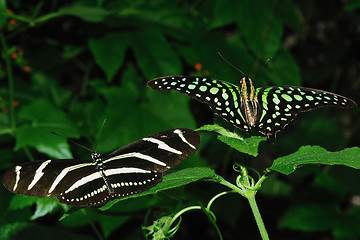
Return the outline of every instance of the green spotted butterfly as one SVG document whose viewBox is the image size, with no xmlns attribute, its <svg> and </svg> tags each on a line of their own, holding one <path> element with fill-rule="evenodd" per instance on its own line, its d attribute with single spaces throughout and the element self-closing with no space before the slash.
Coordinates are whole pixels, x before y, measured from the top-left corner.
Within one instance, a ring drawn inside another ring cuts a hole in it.
<svg viewBox="0 0 360 240">
<path fill-rule="evenodd" d="M 248 77 L 241 78 L 239 86 L 226 82 L 204 77 L 180 76 L 170 76 L 153 79 L 146 84 L 153 89 L 166 91 L 175 90 L 185 94 L 201 102 L 208 104 L 214 113 L 247 133 L 254 129 L 268 138 L 271 142 L 275 141 L 276 134 L 283 129 L 296 117 L 298 113 L 311 110 L 320 107 L 325 106 L 341 108 L 351 108 L 357 105 L 353 100 L 333 93 L 315 89 L 300 87 L 281 86 L 265 87 L 255 89 L 251 79 Z"/>
</svg>

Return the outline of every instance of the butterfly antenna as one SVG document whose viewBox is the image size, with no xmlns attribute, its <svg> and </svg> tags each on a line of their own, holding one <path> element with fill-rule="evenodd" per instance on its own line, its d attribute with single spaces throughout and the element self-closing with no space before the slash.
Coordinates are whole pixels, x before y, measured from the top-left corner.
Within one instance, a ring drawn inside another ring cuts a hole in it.
<svg viewBox="0 0 360 240">
<path fill-rule="evenodd" d="M 98 137 L 96 141 L 95 152 L 97 149 L 98 145 L 98 141 L 102 133 L 102 131 L 107 119 L 105 118 L 102 124 L 100 131 L 98 135 Z"/>
<path fill-rule="evenodd" d="M 271 59 L 272 61 L 272 57 L 269 57 L 265 62 L 263 65 L 263 68 Z"/>
<path fill-rule="evenodd" d="M 271 59 L 272 61 L 272 57 L 270 57 L 259 67 L 264 68 L 265 68 L 266 65 Z M 257 69 L 257 70 L 258 71 L 260 68 Z M 255 74 L 254 72 L 254 76 L 255 78 Z M 265 69 L 265 70 L 266 70 L 267 69 Z"/>
<path fill-rule="evenodd" d="M 217 48 L 216 50 L 217 54 L 227 63 L 236 70 L 240 72 L 243 76 L 245 76 L 244 72 L 239 69 L 236 67 L 223 56 Z"/>
<path fill-rule="evenodd" d="M 65 139 L 69 142 L 78 146 L 91 152 L 93 152 L 93 150 L 86 147 L 70 139 L 68 139 L 65 137 L 59 134 L 52 131 L 51 132 L 51 133 L 57 136 L 61 137 Z"/>
</svg>

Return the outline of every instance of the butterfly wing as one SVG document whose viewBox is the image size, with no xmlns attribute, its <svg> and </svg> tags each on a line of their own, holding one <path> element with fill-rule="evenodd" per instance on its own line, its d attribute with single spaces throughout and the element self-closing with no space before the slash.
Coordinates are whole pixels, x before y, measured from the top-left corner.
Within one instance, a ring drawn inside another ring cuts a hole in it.
<svg viewBox="0 0 360 240">
<path fill-rule="evenodd" d="M 192 130 L 186 129 L 173 129 L 166 131 L 160 132 L 141 139 L 135 142 L 123 147 L 104 157 L 103 162 L 106 175 L 111 183 L 116 197 L 122 197 L 142 192 L 149 189 L 162 180 L 163 173 L 176 165 L 194 153 L 198 149 L 200 142 L 200 137 L 198 133 Z M 111 172 L 118 172 L 118 174 L 107 174 Z"/>
<path fill-rule="evenodd" d="M 13 193 L 39 197 L 54 197 L 58 198 L 59 202 L 75 206 L 85 206 L 94 205 L 93 202 L 103 202 L 108 194 L 107 191 L 101 194 L 100 190 L 104 184 L 102 179 L 93 174 L 97 172 L 96 167 L 93 163 L 77 160 L 67 159 L 69 160 L 51 160 L 28 162 L 18 165 L 8 170 L 3 177 L 3 183 L 6 188 Z M 99 194 L 90 194 L 95 191 L 98 192 L 99 189 Z"/>
<path fill-rule="evenodd" d="M 167 91 L 174 90 L 186 94 L 192 98 L 208 105 L 214 113 L 249 134 L 250 127 L 248 126 L 240 108 L 240 94 L 239 89 L 236 85 L 222 81 L 204 77 L 180 76 L 171 76 L 167 77 L 164 77 L 153 79 L 146 84 L 154 90 L 163 90 Z"/>
<path fill-rule="evenodd" d="M 266 88 L 257 88 L 257 98 L 262 109 L 261 115 L 258 122 L 257 129 L 259 132 L 268 137 L 270 141 L 274 141 L 277 133 L 286 127 L 296 117 L 298 113 L 312 110 L 324 106 L 342 108 L 351 108 L 357 105 L 356 103 L 350 99 L 336 94 L 325 91 L 315 89 L 300 87 L 266 87 Z"/>
</svg>

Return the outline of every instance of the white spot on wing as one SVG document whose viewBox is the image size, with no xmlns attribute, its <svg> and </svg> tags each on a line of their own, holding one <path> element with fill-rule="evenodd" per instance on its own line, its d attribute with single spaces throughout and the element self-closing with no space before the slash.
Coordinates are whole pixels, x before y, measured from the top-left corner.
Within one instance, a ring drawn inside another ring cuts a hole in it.
<svg viewBox="0 0 360 240">
<path fill-rule="evenodd" d="M 196 147 L 192 145 L 192 144 L 188 142 L 184 136 L 182 131 L 178 129 L 177 129 L 173 131 L 175 132 L 174 133 L 178 135 L 184 143 L 188 144 L 191 148 L 196 149 Z"/>
<path fill-rule="evenodd" d="M 13 191 L 15 191 L 18 185 L 18 183 L 20 179 L 20 171 L 22 167 L 20 166 L 16 166 L 15 168 L 16 178 L 15 183 L 13 189 Z"/>
<path fill-rule="evenodd" d="M 71 192 L 72 191 L 92 181 L 97 179 L 102 178 L 102 176 L 100 172 L 96 172 L 82 178 L 74 183 L 70 188 L 65 191 L 65 193 Z M 145 170 L 138 168 L 133 168 L 129 167 L 131 168 L 124 168 L 108 169 L 103 172 L 107 176 L 130 173 L 151 173 L 151 171 Z M 97 192 L 95 189 L 95 194 L 102 192 L 106 189 L 106 185 L 102 186 L 104 187 L 98 189 Z"/>
<path fill-rule="evenodd" d="M 51 161 L 52 160 L 48 160 L 44 162 L 43 162 L 36 171 L 34 177 L 32 181 L 29 185 L 27 189 L 30 190 L 31 190 L 31 189 L 41 178 L 44 174 L 43 169 L 44 171 L 44 169 Z"/>
<path fill-rule="evenodd" d="M 169 146 L 165 143 L 164 142 L 154 138 L 143 138 L 142 140 L 151 142 L 157 144 L 159 149 L 161 149 L 177 154 L 182 154 L 182 152 L 175 149 Z"/>
<path fill-rule="evenodd" d="M 60 174 L 58 175 L 53 183 L 50 188 L 48 192 L 49 194 L 54 190 L 61 180 L 65 177 L 68 172 L 75 170 L 79 168 L 93 165 L 93 163 L 83 163 L 85 164 L 80 164 L 68 167 L 62 170 Z"/>
<path fill-rule="evenodd" d="M 119 155 L 113 157 L 103 161 L 104 164 L 111 161 L 126 158 L 134 157 L 148 161 L 162 166 L 166 166 L 166 163 L 160 161 L 154 158 L 147 155 L 142 154 L 142 153 L 141 153 L 134 152 L 130 153 Z"/>
</svg>

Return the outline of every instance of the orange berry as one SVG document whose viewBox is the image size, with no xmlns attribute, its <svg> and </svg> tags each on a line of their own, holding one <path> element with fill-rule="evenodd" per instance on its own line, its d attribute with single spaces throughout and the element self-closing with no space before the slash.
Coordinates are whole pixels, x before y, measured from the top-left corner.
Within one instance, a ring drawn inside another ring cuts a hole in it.
<svg viewBox="0 0 360 240">
<path fill-rule="evenodd" d="M 14 53 L 11 53 L 11 57 L 14 59 L 17 58 L 18 54 L 16 52 L 12 52 Z"/>
<path fill-rule="evenodd" d="M 19 102 L 15 100 L 13 102 L 13 107 L 18 107 L 19 106 Z"/>
<path fill-rule="evenodd" d="M 10 23 L 11 25 L 15 25 L 17 21 L 15 20 L 17 19 L 10 19 Z"/>
<path fill-rule="evenodd" d="M 196 71 L 200 71 L 202 68 L 202 64 L 200 63 L 196 63 L 194 67 Z"/>
<path fill-rule="evenodd" d="M 203 72 L 205 76 L 209 76 L 210 74 L 211 73 L 207 70 L 203 70 L 205 71 Z"/>
<path fill-rule="evenodd" d="M 30 72 L 31 69 L 30 66 L 25 66 L 24 69 L 25 72 Z"/>
</svg>

